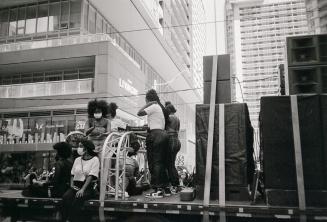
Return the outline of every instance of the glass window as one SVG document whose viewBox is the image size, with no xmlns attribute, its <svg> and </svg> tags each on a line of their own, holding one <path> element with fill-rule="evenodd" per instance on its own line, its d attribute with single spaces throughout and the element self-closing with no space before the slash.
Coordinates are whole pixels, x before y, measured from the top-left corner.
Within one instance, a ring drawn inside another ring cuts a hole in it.
<svg viewBox="0 0 327 222">
<path fill-rule="evenodd" d="M 44 73 L 42 72 L 38 73 L 33 73 L 33 82 L 43 82 L 44 80 Z"/>
<path fill-rule="evenodd" d="M 26 34 L 33 34 L 35 33 L 36 25 L 36 6 L 29 6 L 28 8 L 27 6 L 26 19 Z"/>
<path fill-rule="evenodd" d="M 22 74 L 21 77 L 21 83 L 29 83 L 33 82 L 33 75 L 31 74 Z"/>
<path fill-rule="evenodd" d="M 34 117 L 30 118 L 29 123 L 30 133 L 26 136 L 28 137 L 27 139 L 28 143 L 33 143 L 36 141 L 41 143 L 46 142 L 51 143 L 53 140 L 52 136 L 53 128 L 51 124 L 51 118 L 50 116 L 48 117 Z"/>
<path fill-rule="evenodd" d="M 95 33 L 96 29 L 95 31 L 95 26 L 96 12 L 94 8 L 90 5 L 89 8 L 89 17 L 88 15 L 89 19 L 88 17 L 89 24 L 88 22 L 88 31 L 91 33 Z"/>
<path fill-rule="evenodd" d="M 94 72 L 93 68 L 83 68 L 79 70 L 79 79 L 92 78 L 94 78 Z"/>
<path fill-rule="evenodd" d="M 69 27 L 68 28 L 69 14 L 69 6 L 68 2 L 61 2 L 61 10 L 60 29 L 68 29 Z"/>
<path fill-rule="evenodd" d="M 76 118 L 75 126 L 75 130 L 78 131 L 84 132 L 85 124 L 88 119 L 89 118 L 85 115 L 77 115 Z"/>
<path fill-rule="evenodd" d="M 17 21 L 17 8 L 13 9 L 11 9 L 10 12 L 9 28 L 9 36 L 14 36 L 16 35 Z"/>
<path fill-rule="evenodd" d="M 83 14 L 84 25 L 83 29 L 86 30 L 88 30 L 88 10 L 89 4 L 87 4 L 84 0 L 83 2 L 83 12 L 84 16 Z"/>
<path fill-rule="evenodd" d="M 103 20 L 101 15 L 97 13 L 96 22 L 96 33 L 102 33 L 102 22 Z"/>
<path fill-rule="evenodd" d="M 50 72 L 46 72 L 45 75 L 45 81 L 58 81 L 62 80 L 62 78 L 63 76 L 61 71 L 52 71 Z"/>
<path fill-rule="evenodd" d="M 69 132 L 74 131 L 75 127 L 75 119 L 74 115 L 70 115 L 72 116 L 53 116 L 52 121 L 53 128 L 53 132 L 52 136 L 53 138 L 53 142 L 65 141 L 65 137 Z"/>
<path fill-rule="evenodd" d="M 8 34 L 8 28 L 9 24 L 8 22 L 9 10 L 3 10 L 1 11 L 0 12 L 0 36 L 7 36 Z"/>
<path fill-rule="evenodd" d="M 37 27 L 37 31 L 38 33 L 47 32 L 48 22 L 48 4 L 43 4 L 38 6 L 38 14 Z"/>
<path fill-rule="evenodd" d="M 52 3 L 50 4 L 49 13 L 49 31 L 54 31 L 59 30 L 59 23 L 60 7 L 60 3 Z"/>
<path fill-rule="evenodd" d="M 21 83 L 20 75 L 18 74 L 14 74 L 16 75 L 12 75 L 12 84 L 17 84 Z"/>
<path fill-rule="evenodd" d="M 82 2 L 74 0 L 76 1 L 71 0 L 70 3 L 70 28 L 80 28 L 81 22 L 81 3 Z"/>
<path fill-rule="evenodd" d="M 20 9 L 19 7 L 18 14 L 17 30 L 17 34 L 19 35 L 23 35 L 25 32 L 25 21 L 26 13 L 26 9 L 25 7 L 21 7 Z"/>
<path fill-rule="evenodd" d="M 78 79 L 78 70 L 77 70 L 73 69 L 75 70 L 70 70 L 64 71 L 64 80 L 69 80 Z"/>
</svg>

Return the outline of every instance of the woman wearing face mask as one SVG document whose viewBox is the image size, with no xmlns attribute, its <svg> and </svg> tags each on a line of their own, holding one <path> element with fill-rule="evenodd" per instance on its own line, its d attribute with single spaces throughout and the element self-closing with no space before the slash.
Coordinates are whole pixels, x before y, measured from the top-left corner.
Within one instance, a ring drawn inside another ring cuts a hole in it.
<svg viewBox="0 0 327 222">
<path fill-rule="evenodd" d="M 105 138 L 110 134 L 111 130 L 111 122 L 107 119 L 108 109 L 108 104 L 106 101 L 102 100 L 98 101 L 97 100 L 93 100 L 88 103 L 88 119 L 85 124 L 85 133 L 88 138 L 88 140 L 90 140 L 94 143 L 95 147 L 95 152 L 98 153 L 102 152 L 102 148 Z"/>
<path fill-rule="evenodd" d="M 65 221 L 68 219 L 71 221 L 88 221 L 89 217 L 88 219 L 83 213 L 81 209 L 83 207 L 84 201 L 95 197 L 95 193 L 93 188 L 95 184 L 94 183 L 99 176 L 99 169 L 100 165 L 99 160 L 95 151 L 95 147 L 92 141 L 86 140 L 81 142 L 81 147 L 78 148 L 78 153 L 83 155 L 75 159 L 71 172 L 71 187 L 63 196 L 62 220 Z"/>
</svg>

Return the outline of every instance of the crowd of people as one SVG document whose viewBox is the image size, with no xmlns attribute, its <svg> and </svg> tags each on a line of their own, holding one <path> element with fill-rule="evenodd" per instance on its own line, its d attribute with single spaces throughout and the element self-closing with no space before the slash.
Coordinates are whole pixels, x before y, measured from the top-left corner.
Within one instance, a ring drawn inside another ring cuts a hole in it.
<svg viewBox="0 0 327 222">
<path fill-rule="evenodd" d="M 85 139 L 80 142 L 77 151 L 78 157 L 73 160 L 72 149 L 71 144 L 64 142 L 56 143 L 53 147 L 56 152 L 56 161 L 51 175 L 39 180 L 32 167 L 29 173 L 25 178 L 28 185 L 23 191 L 23 195 L 27 196 L 48 197 L 57 197 L 63 199 L 62 212 L 62 217 L 63 221 L 85 221 L 88 215 L 84 215 L 82 209 L 84 201 L 95 197 L 97 193 L 98 180 L 100 169 L 100 160 L 99 155 L 106 137 L 113 131 L 118 129 L 115 123 L 116 111 L 118 107 L 114 102 L 109 104 L 105 101 L 91 100 L 88 105 L 88 119 L 85 125 Z M 146 104 L 137 113 L 138 116 L 147 116 L 148 130 L 146 141 L 146 145 L 148 164 L 150 173 L 152 192 L 146 194 L 147 197 L 158 198 L 168 196 L 181 190 L 179 180 L 179 176 L 175 166 L 176 155 L 179 151 L 181 146 L 178 136 L 180 125 L 179 118 L 175 115 L 176 111 L 175 107 L 169 102 L 163 106 L 155 90 L 151 89 L 146 94 Z M 136 138 L 130 138 L 132 150 L 127 154 L 126 161 L 126 180 L 125 189 L 129 195 L 133 195 L 140 194 L 140 190 L 136 189 L 136 179 L 139 173 L 139 167 L 137 162 L 135 156 L 140 146 Z"/>
</svg>

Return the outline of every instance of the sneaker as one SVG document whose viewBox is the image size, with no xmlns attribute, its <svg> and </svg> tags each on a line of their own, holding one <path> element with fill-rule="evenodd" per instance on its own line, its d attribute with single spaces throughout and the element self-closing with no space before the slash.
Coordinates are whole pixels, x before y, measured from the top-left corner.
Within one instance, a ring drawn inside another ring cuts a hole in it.
<svg viewBox="0 0 327 222">
<path fill-rule="evenodd" d="M 164 196 L 169 197 L 167 196 L 171 196 L 172 193 L 170 187 L 166 187 L 164 190 Z"/>
<path fill-rule="evenodd" d="M 154 198 L 163 198 L 164 194 L 163 190 L 159 188 L 157 189 L 156 189 L 152 192 L 145 195 L 145 197 Z"/>
</svg>

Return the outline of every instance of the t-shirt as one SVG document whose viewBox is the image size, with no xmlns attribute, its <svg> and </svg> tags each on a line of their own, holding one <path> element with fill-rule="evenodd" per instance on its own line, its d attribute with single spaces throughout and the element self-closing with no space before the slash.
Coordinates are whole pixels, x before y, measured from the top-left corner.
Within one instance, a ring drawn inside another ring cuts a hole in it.
<svg viewBox="0 0 327 222">
<path fill-rule="evenodd" d="M 158 104 L 152 104 L 152 105 L 144 109 L 147 115 L 148 125 L 150 129 L 151 130 L 156 129 L 160 129 L 164 130 L 165 128 L 165 118 L 163 112 L 161 108 Z"/>
<path fill-rule="evenodd" d="M 71 173 L 74 177 L 73 180 L 76 181 L 80 181 L 84 182 L 86 180 L 87 176 L 91 175 L 94 176 L 98 178 L 99 174 L 100 163 L 98 158 L 97 157 L 93 157 L 92 159 L 87 160 L 83 160 L 82 157 L 79 157 L 75 159 L 71 172 Z"/>
</svg>

